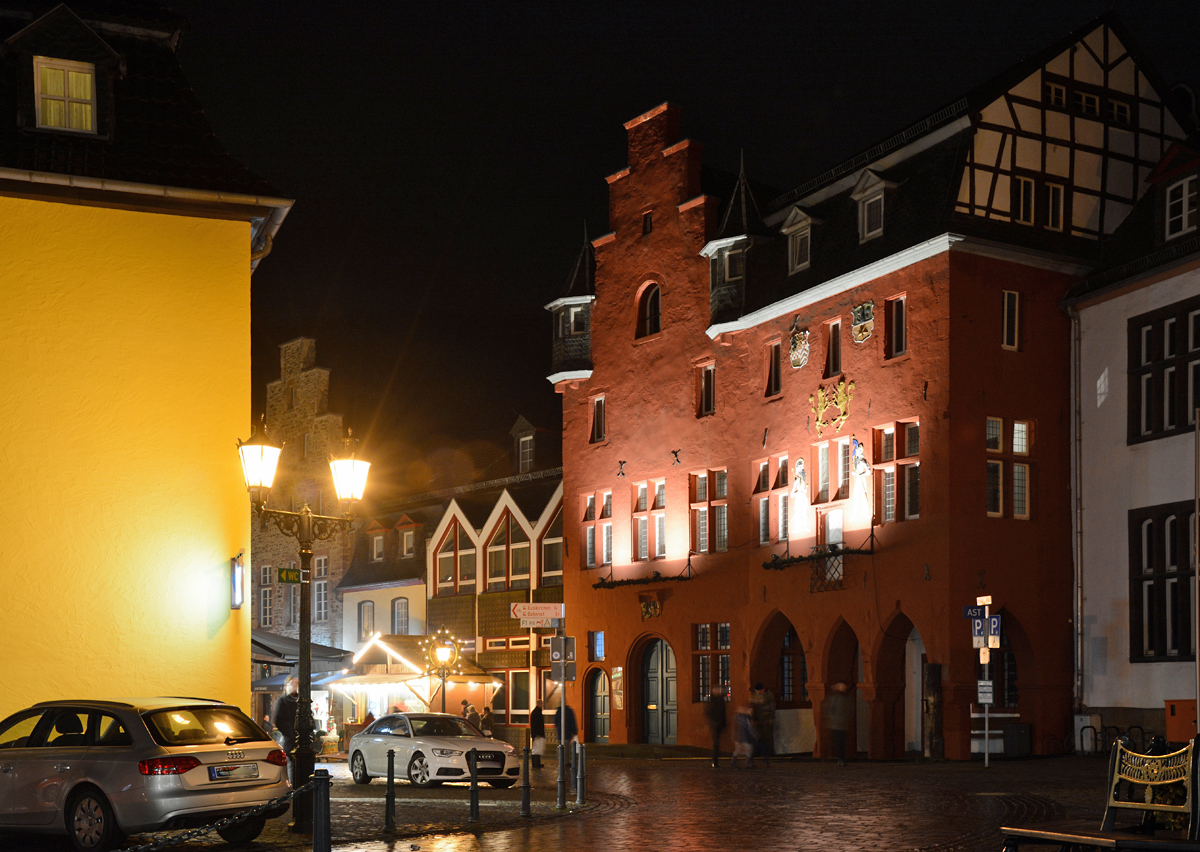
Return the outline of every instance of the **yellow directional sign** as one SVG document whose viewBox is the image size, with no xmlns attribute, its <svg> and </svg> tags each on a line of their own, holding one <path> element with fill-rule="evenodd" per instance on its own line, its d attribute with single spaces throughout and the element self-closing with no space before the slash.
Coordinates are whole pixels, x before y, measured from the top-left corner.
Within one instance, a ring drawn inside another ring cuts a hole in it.
<svg viewBox="0 0 1200 852">
<path fill-rule="evenodd" d="M 301 582 L 301 572 L 300 568 L 286 568 L 280 567 L 278 570 L 278 581 L 281 583 L 295 583 L 297 584 Z"/>
</svg>

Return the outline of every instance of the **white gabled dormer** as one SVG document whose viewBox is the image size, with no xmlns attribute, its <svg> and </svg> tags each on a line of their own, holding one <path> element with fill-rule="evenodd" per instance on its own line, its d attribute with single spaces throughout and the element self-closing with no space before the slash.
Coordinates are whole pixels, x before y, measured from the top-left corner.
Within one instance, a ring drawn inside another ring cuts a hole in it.
<svg viewBox="0 0 1200 852">
<path fill-rule="evenodd" d="M 810 264 L 812 247 L 812 226 L 820 223 L 798 206 L 793 206 L 780 230 L 787 240 L 788 250 L 788 275 L 807 269 Z"/>
<path fill-rule="evenodd" d="M 858 204 L 858 220 L 859 242 L 862 243 L 882 235 L 884 226 L 885 190 L 894 188 L 896 184 L 886 181 L 869 169 L 864 169 L 850 197 Z"/>
</svg>

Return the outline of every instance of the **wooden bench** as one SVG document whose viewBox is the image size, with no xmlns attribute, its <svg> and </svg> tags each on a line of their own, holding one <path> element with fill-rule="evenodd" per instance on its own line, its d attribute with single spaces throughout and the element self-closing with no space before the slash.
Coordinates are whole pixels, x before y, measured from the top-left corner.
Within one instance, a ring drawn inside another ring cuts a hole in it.
<svg viewBox="0 0 1200 852">
<path fill-rule="evenodd" d="M 1098 829 L 1089 821 L 1056 822 L 1034 827 L 1001 827 L 1005 852 L 1016 852 L 1023 844 L 1057 845 L 1062 852 L 1091 848 L 1132 850 L 1200 850 L 1200 826 L 1196 792 L 1197 762 L 1200 757 L 1200 737 L 1193 739 L 1184 749 L 1166 754 L 1141 754 L 1131 751 L 1128 737 L 1121 737 L 1114 744 L 1108 768 L 1107 800 L 1103 819 Z M 1185 828 L 1159 828 L 1158 821 L 1160 814 L 1186 824 Z M 1140 821 L 1118 827 L 1118 816 L 1140 816 Z M 1181 783 L 1184 802 L 1172 801 L 1179 797 Z"/>
</svg>

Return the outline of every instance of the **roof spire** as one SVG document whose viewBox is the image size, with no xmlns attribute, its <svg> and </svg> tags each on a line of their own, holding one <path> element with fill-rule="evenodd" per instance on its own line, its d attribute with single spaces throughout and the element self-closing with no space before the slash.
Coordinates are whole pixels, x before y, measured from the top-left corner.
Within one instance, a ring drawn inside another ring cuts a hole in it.
<svg viewBox="0 0 1200 852">
<path fill-rule="evenodd" d="M 717 236 L 721 239 L 739 236 L 766 236 L 770 233 L 763 221 L 746 177 L 744 161 L 744 149 L 740 150 L 739 176 Z"/>
</svg>

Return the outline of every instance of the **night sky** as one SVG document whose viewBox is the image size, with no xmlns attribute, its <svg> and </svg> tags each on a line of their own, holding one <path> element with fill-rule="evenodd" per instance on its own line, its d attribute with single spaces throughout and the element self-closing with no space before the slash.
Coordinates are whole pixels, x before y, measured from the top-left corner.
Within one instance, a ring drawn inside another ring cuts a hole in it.
<svg viewBox="0 0 1200 852">
<path fill-rule="evenodd" d="M 181 61 L 222 144 L 296 203 L 253 283 L 253 419 L 261 412 L 266 382 L 278 377 L 278 344 L 304 334 L 318 339 L 318 363 L 333 369 L 330 403 L 380 456 L 416 456 L 434 443 L 481 438 L 503 443 L 518 413 L 543 426 L 558 427 L 558 399 L 549 383 L 550 321 L 542 306 L 558 296 L 582 243 L 585 220 L 591 237 L 607 232 L 605 176 L 626 166 L 624 122 L 667 100 L 683 108 L 684 135 L 703 143 L 706 162 L 735 173 L 742 150 L 749 176 L 784 191 L 927 115 L 1113 6 L 1165 80 L 1200 86 L 1200 4 L 1193 2 L 1103 2 L 1028 0 L 998 3 L 792 2 L 346 2 L 166 0 L 192 23 L 182 42 Z"/>
</svg>

